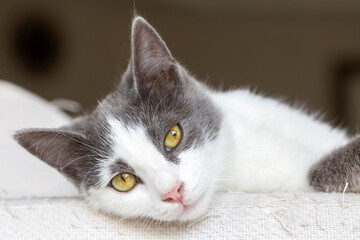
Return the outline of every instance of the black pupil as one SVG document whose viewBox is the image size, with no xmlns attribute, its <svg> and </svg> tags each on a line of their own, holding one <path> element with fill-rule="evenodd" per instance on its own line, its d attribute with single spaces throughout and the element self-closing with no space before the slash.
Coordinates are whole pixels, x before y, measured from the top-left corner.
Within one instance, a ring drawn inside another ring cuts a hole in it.
<svg viewBox="0 0 360 240">
<path fill-rule="evenodd" d="M 124 175 L 121 175 L 121 178 L 125 183 L 126 181 L 123 176 Z"/>
</svg>

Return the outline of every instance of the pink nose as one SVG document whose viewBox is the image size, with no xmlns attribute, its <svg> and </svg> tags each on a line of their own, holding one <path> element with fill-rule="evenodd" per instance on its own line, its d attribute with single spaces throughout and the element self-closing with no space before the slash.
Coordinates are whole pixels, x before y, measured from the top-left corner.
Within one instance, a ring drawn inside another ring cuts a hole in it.
<svg viewBox="0 0 360 240">
<path fill-rule="evenodd" d="M 180 184 L 175 186 L 174 186 L 171 191 L 163 195 L 163 201 L 175 202 L 179 202 L 182 203 L 182 193 L 181 195 L 182 184 Z"/>
</svg>

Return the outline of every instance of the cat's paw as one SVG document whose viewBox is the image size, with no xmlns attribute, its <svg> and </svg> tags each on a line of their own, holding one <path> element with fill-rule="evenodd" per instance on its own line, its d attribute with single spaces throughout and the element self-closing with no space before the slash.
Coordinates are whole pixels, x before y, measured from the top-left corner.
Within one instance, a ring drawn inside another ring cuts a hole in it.
<svg viewBox="0 0 360 240">
<path fill-rule="evenodd" d="M 360 137 L 357 137 L 344 146 L 334 151 L 326 156 L 312 167 L 308 174 L 309 184 L 317 190 L 327 192 L 342 192 L 346 188 L 348 192 L 360 192 Z"/>
</svg>

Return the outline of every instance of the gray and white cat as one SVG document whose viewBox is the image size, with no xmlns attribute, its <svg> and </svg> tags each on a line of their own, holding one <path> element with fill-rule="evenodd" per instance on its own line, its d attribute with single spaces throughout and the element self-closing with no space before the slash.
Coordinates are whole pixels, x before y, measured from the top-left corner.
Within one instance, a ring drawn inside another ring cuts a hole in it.
<svg viewBox="0 0 360 240">
<path fill-rule="evenodd" d="M 248 90 L 235 90 L 227 92 L 214 91 L 192 77 L 173 57 L 158 33 L 142 17 L 135 17 L 132 24 L 131 48 L 132 52 L 129 66 L 116 90 L 108 95 L 91 114 L 76 118 L 70 125 L 55 129 L 31 129 L 19 131 L 14 137 L 24 148 L 64 174 L 78 187 L 82 196 L 94 208 L 125 217 L 147 217 L 167 221 L 176 220 L 185 221 L 197 218 L 206 212 L 210 201 L 216 192 L 222 189 L 247 192 L 302 191 L 342 191 L 348 182 L 347 191 L 360 192 L 360 138 L 350 140 L 345 132 L 334 128 L 299 110 L 273 99 L 254 94 Z"/>
</svg>

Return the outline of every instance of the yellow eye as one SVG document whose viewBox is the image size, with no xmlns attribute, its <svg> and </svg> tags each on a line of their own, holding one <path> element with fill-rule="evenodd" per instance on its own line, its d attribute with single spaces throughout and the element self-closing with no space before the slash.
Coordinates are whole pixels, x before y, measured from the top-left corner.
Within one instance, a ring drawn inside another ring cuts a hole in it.
<svg viewBox="0 0 360 240">
<path fill-rule="evenodd" d="M 181 131 L 179 126 L 178 125 L 174 125 L 167 134 L 165 139 L 164 143 L 166 150 L 167 151 L 171 151 L 179 142 L 181 138 Z"/>
<path fill-rule="evenodd" d="M 112 187 L 116 190 L 121 192 L 125 192 L 130 190 L 136 185 L 137 179 L 136 181 L 136 176 L 130 173 L 121 173 L 112 178 L 111 183 Z"/>
</svg>

